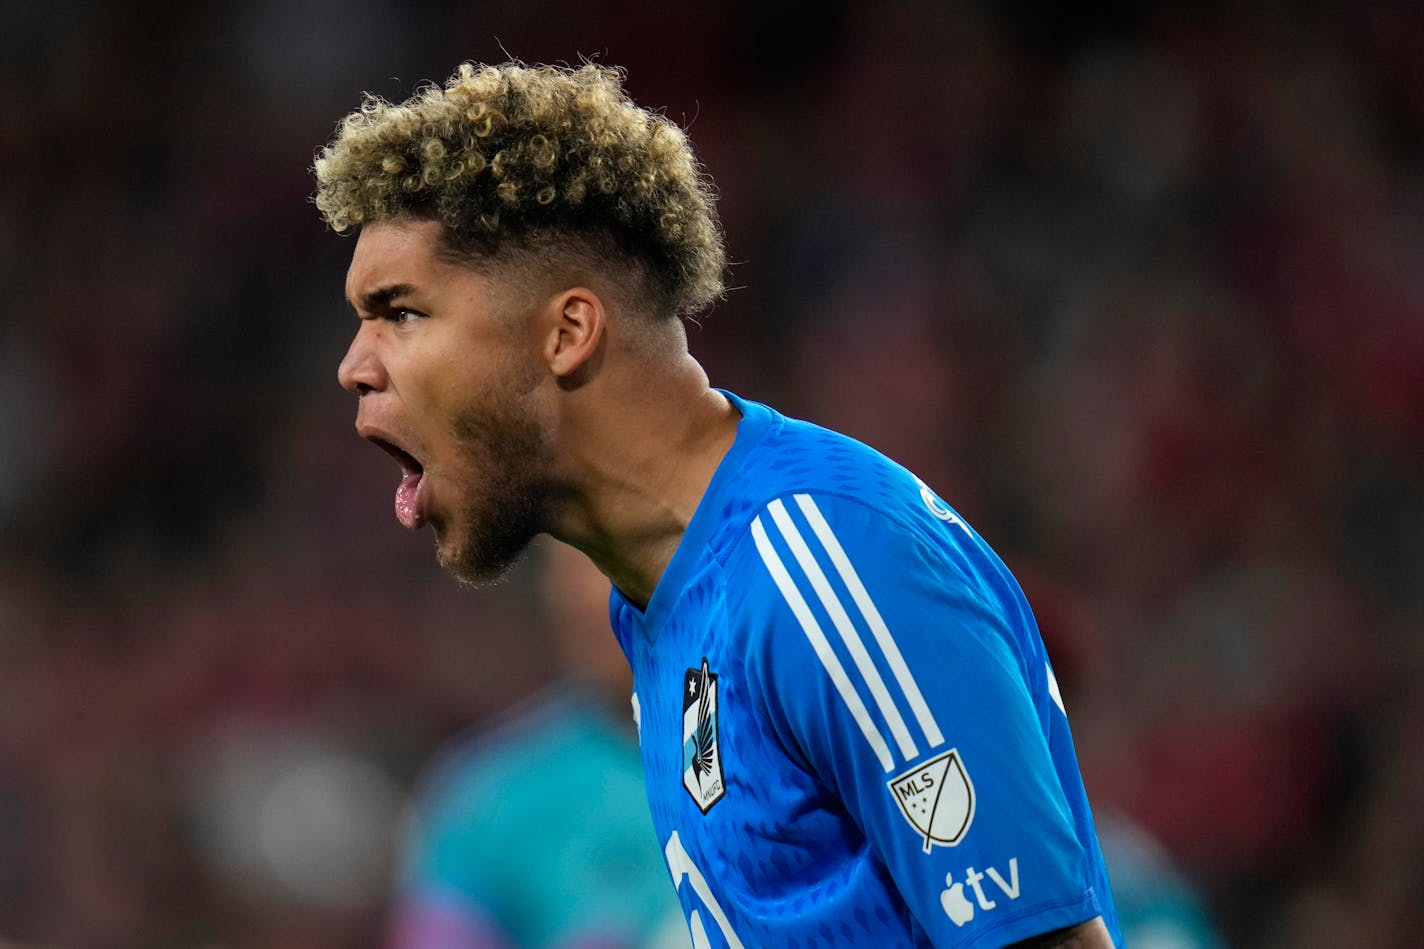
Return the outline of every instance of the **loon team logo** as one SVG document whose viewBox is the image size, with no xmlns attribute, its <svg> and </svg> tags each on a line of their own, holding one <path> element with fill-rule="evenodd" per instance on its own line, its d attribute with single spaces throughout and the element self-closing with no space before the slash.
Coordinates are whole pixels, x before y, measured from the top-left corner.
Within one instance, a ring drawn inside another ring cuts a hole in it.
<svg viewBox="0 0 1424 949">
<path fill-rule="evenodd" d="M 928 854 L 935 845 L 955 847 L 963 838 L 973 820 L 975 805 L 975 798 L 973 786 L 956 749 L 952 749 L 891 779 L 887 784 L 904 817 L 923 838 L 924 852 Z"/>
<path fill-rule="evenodd" d="M 699 669 L 687 669 L 684 677 L 683 698 L 683 785 L 705 814 L 726 792 L 718 738 L 718 715 L 717 674 L 710 672 L 705 656 Z"/>
</svg>

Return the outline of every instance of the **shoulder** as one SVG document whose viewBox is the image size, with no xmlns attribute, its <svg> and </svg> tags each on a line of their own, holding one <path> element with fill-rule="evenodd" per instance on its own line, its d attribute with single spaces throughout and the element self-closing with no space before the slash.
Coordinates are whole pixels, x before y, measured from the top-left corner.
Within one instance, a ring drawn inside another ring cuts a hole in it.
<svg viewBox="0 0 1424 949">
<path fill-rule="evenodd" d="M 765 528 L 783 521 L 783 513 L 820 509 L 822 520 L 863 541 L 893 543 L 915 535 L 931 544 L 976 539 L 962 519 L 909 470 L 859 440 L 809 422 L 787 417 L 761 404 L 742 400 L 728 393 L 756 433 L 755 441 L 738 461 L 734 484 L 721 511 L 721 547 L 725 553 L 748 542 L 757 521 Z M 959 526 L 963 536 L 944 535 L 945 525 Z"/>
<path fill-rule="evenodd" d="M 834 685 L 844 681 L 843 667 L 873 681 L 876 673 L 908 667 L 941 668 L 951 657 L 961 670 L 988 661 L 1020 676 L 1024 672 L 1025 611 L 1005 592 L 1012 581 L 977 535 L 946 507 L 947 520 L 936 513 L 937 497 L 926 503 L 921 486 L 910 477 L 898 493 L 852 495 L 805 491 L 774 497 L 753 515 L 724 567 L 732 632 L 748 664 L 772 693 L 774 682 L 804 686 L 803 674 L 824 669 Z"/>
<path fill-rule="evenodd" d="M 959 688 L 972 693 L 987 674 L 1029 684 L 1039 663 L 1035 622 L 1018 586 L 997 556 L 961 517 L 909 473 L 900 468 L 866 483 L 862 491 L 803 490 L 773 497 L 749 517 L 744 536 L 730 553 L 725 567 L 731 625 L 748 668 L 765 695 L 813 696 L 807 686 L 832 687 L 847 696 L 856 682 L 901 681 L 952 674 Z"/>
<path fill-rule="evenodd" d="M 761 588 L 794 602 L 796 589 L 812 599 L 824 601 L 833 596 L 863 603 L 877 592 L 900 599 L 934 600 L 963 597 L 983 601 L 993 596 L 992 583 L 1002 567 L 979 536 L 963 520 L 903 469 L 866 480 L 857 490 L 832 490 L 824 486 L 778 494 L 750 512 L 736 543 L 727 549 L 727 577 L 741 590 Z"/>
<path fill-rule="evenodd" d="M 1000 559 L 964 518 L 911 471 L 853 438 L 760 409 L 775 419 L 739 466 L 732 499 L 723 509 L 715 555 L 723 573 L 729 617 L 750 658 L 778 643 L 854 625 L 880 630 L 883 619 L 902 637 L 927 638 L 932 649 L 953 648 L 955 641 L 998 639 L 995 655 L 1015 658 L 1032 643 L 1033 620 L 1016 582 Z"/>
<path fill-rule="evenodd" d="M 914 479 L 906 469 L 859 440 L 811 422 L 786 416 L 766 406 L 733 397 L 738 408 L 760 437 L 745 466 L 752 482 L 776 487 L 779 493 L 801 490 L 812 490 L 832 494 L 853 495 L 873 486 L 888 489 L 905 478 Z"/>
</svg>

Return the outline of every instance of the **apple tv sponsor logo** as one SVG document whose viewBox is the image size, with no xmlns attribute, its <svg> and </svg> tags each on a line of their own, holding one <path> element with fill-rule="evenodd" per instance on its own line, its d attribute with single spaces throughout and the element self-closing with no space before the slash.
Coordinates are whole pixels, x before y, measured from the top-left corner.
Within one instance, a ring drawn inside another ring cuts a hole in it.
<svg viewBox="0 0 1424 949">
<path fill-rule="evenodd" d="M 956 882 L 952 872 L 946 875 L 946 888 L 941 894 L 941 904 L 946 914 L 956 926 L 961 927 L 973 920 L 977 909 L 987 912 L 994 909 L 1000 904 L 986 892 L 984 881 L 987 877 L 994 884 L 1000 893 L 1010 901 L 1018 899 L 1020 895 L 1020 886 L 1017 859 L 1012 857 L 1009 862 L 1009 875 L 1007 881 L 998 869 L 991 866 L 981 873 L 971 866 L 965 871 L 963 882 Z M 966 886 L 973 892 L 974 900 L 970 900 L 965 891 Z"/>
</svg>

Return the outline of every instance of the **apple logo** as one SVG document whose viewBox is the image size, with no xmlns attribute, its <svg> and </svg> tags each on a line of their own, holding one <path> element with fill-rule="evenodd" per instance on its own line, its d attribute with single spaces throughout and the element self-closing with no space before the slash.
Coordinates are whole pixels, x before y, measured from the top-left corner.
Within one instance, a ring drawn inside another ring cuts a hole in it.
<svg viewBox="0 0 1424 949">
<path fill-rule="evenodd" d="M 962 884 L 953 882 L 953 874 L 946 874 L 946 884 L 948 888 L 941 893 L 941 903 L 944 910 L 951 920 L 957 927 L 961 927 L 973 919 L 975 911 L 974 905 L 965 897 Z"/>
</svg>

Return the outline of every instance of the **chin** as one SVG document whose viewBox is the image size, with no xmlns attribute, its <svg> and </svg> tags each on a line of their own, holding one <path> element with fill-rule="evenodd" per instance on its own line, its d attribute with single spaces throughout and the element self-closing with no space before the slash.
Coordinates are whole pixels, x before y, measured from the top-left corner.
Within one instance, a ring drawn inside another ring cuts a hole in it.
<svg viewBox="0 0 1424 949">
<path fill-rule="evenodd" d="M 463 584 L 474 587 L 483 587 L 497 583 L 505 578 L 533 539 L 533 534 L 521 539 L 513 537 L 485 538 L 483 543 L 467 537 L 463 543 L 437 537 L 437 560 L 439 565 Z"/>
</svg>

